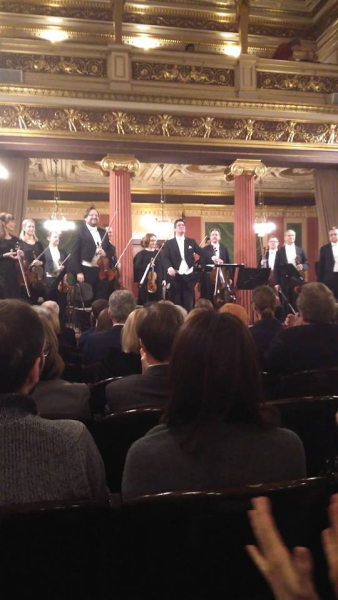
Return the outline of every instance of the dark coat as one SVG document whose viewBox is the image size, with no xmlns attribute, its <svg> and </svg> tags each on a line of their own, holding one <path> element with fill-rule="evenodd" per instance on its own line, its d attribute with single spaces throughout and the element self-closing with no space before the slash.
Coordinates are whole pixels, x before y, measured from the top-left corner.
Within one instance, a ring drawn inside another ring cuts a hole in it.
<svg viewBox="0 0 338 600">
<path fill-rule="evenodd" d="M 96 362 L 100 362 L 107 355 L 111 349 L 115 348 L 121 351 L 121 336 L 123 325 L 117 325 L 108 330 L 91 334 L 88 338 L 85 345 L 83 359 L 84 364 L 92 364 Z"/>
<path fill-rule="evenodd" d="M 54 265 L 50 249 L 48 247 L 45 253 L 45 262 L 44 267 L 45 273 L 52 273 L 54 270 Z M 67 256 L 65 251 L 59 248 L 61 263 Z M 65 269 L 63 270 L 63 274 L 66 274 L 67 270 L 67 261 L 65 264 Z"/>
<path fill-rule="evenodd" d="M 276 256 L 274 268 L 274 279 L 275 285 L 283 285 L 283 277 L 279 271 L 279 267 L 288 264 L 285 247 L 284 245 L 282 248 L 278 249 Z M 299 264 L 302 264 L 304 271 L 308 270 L 309 267 L 306 255 L 304 251 L 301 247 L 296 246 L 296 255 L 299 260 Z"/>
<path fill-rule="evenodd" d="M 253 337 L 255 344 L 257 348 L 260 360 L 261 366 L 264 371 L 265 365 L 264 358 L 267 351 L 272 341 L 277 334 L 282 331 L 283 327 L 280 321 L 275 318 L 265 318 L 258 321 L 251 327 L 249 329 Z"/>
<path fill-rule="evenodd" d="M 320 248 L 320 251 L 318 267 L 318 275 L 317 280 L 320 282 L 325 283 L 331 280 L 335 262 L 334 259 L 331 242 Z"/>
<path fill-rule="evenodd" d="M 214 252 L 212 244 L 211 244 L 209 245 L 208 245 L 203 248 L 203 252 L 201 258 L 201 264 L 204 269 L 207 264 L 211 264 L 213 263 L 212 258 L 213 255 L 214 257 Z M 223 261 L 224 263 L 228 264 L 232 263 L 231 262 L 228 250 L 226 245 L 220 244 L 220 257 Z"/>
<path fill-rule="evenodd" d="M 72 238 L 71 253 L 71 269 L 74 274 L 82 273 L 83 270 L 82 261 L 91 262 L 97 250 L 94 240 L 87 226 L 85 225 L 75 232 Z M 106 236 L 103 242 L 102 247 L 109 259 L 112 259 L 116 254 L 115 248 L 109 241 L 108 236 Z M 106 232 L 102 228 L 98 228 L 98 231 L 102 240 Z"/>
<path fill-rule="evenodd" d="M 162 251 L 163 255 L 163 261 L 165 269 L 165 272 L 167 272 L 168 268 L 171 267 L 178 271 L 181 263 L 181 256 L 176 238 L 174 238 L 169 240 L 165 243 Z M 194 253 L 201 256 L 203 254 L 203 250 L 201 248 L 193 238 L 185 238 L 184 249 L 185 259 L 189 268 L 191 268 L 194 264 Z"/>
<path fill-rule="evenodd" d="M 108 385 L 106 389 L 107 407 L 107 412 L 119 412 L 125 410 L 146 406 L 153 406 L 160 407 L 164 406 L 169 394 L 169 378 L 168 380 L 169 365 L 166 364 L 162 365 L 156 365 L 149 367 L 145 374 L 139 375 L 131 375 Z"/>
</svg>

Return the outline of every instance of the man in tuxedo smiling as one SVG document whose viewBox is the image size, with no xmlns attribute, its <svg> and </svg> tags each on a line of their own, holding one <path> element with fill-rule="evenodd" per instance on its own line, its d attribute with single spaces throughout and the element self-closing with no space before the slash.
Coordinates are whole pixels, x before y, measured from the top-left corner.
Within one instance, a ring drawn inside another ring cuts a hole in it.
<svg viewBox="0 0 338 600">
<path fill-rule="evenodd" d="M 175 237 L 165 243 L 163 250 L 164 266 L 166 271 L 170 278 L 171 290 L 171 299 L 174 303 L 183 306 L 188 312 L 193 309 L 194 301 L 194 286 L 196 279 L 193 271 L 194 259 L 194 253 L 201 256 L 202 250 L 194 239 L 185 237 L 185 232 L 186 228 L 184 219 L 177 219 L 174 223 L 174 227 Z"/>
<path fill-rule="evenodd" d="M 76 231 L 72 239 L 71 257 L 72 270 L 79 284 L 85 282 L 91 285 L 93 289 L 94 299 L 101 298 L 108 299 L 109 294 L 108 279 L 99 280 L 99 272 L 98 259 L 105 257 L 111 258 L 116 255 L 115 248 L 109 241 L 108 237 L 105 233 L 104 229 L 98 227 L 99 217 L 99 212 L 92 206 L 86 210 L 84 217 L 85 225 Z"/>
</svg>

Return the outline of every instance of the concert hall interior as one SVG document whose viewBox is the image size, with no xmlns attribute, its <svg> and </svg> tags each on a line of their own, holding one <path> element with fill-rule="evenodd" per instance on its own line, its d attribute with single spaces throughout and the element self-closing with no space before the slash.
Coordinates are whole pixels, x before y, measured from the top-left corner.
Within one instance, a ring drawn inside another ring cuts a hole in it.
<svg viewBox="0 0 338 600">
<path fill-rule="evenodd" d="M 29 402 L 30 419 L 43 417 L 59 440 L 60 457 L 68 444 L 60 441 L 70 423 L 77 422 L 66 441 L 84 436 L 75 461 L 88 475 L 83 483 L 70 452 L 58 464 L 67 464 L 81 494 L 49 492 L 39 497 L 21 474 L 18 496 L 0 492 L 0 531 L 9 539 L 11 531 L 5 505 L 58 502 L 80 540 L 88 513 L 92 538 L 100 534 L 102 548 L 85 556 L 89 535 L 82 545 L 49 510 L 53 533 L 61 523 L 59 540 L 70 563 L 73 549 L 80 556 L 73 574 L 68 568 L 64 586 L 58 581 L 52 596 L 79 598 L 113 598 L 114 588 L 105 569 L 117 562 L 116 594 L 129 599 L 143 594 L 173 597 L 182 582 L 182 597 L 206 598 L 218 594 L 229 576 L 229 598 L 265 600 L 271 596 L 243 549 L 254 541 L 246 513 L 254 492 L 246 487 L 258 481 L 271 500 L 287 544 L 307 543 L 305 520 L 310 520 L 317 535 L 332 492 L 338 492 L 336 414 L 338 403 L 338 163 L 338 0 L 0 0 L 0 348 L 0 455 L 7 456 L 6 422 L 10 395 Z M 21 341 L 15 315 L 25 331 L 35 323 L 45 341 L 20 389 L 10 382 L 12 339 Z M 197 452 L 202 438 L 215 440 L 209 449 L 218 469 L 204 462 L 194 471 L 182 447 Z M 275 531 L 267 504 L 257 501 L 250 519 L 256 536 L 259 517 Z M 12 582 L 9 558 L 0 570 L 12 591 L 25 591 L 24 581 Z M 202 400 L 183 408 L 179 379 Z M 220 469 L 219 451 L 231 454 L 228 477 L 211 479 Z M 322 598 L 332 598 L 322 564 L 317 584 Z M 0 482 L 9 484 L 13 472 L 0 457 Z M 254 403 L 264 400 L 281 419 L 268 418 Z M 232 408 L 238 387 L 238 397 L 250 396 L 252 407 Z M 41 457 L 35 454 L 29 472 L 33 482 L 38 475 Z M 196 523 L 199 518 L 206 541 L 216 549 L 208 556 Z M 163 435 L 164 463 L 154 450 L 157 437 Z M 17 530 L 10 545 L 13 557 L 23 539 Z M 158 342 L 150 352 L 144 323 Z M 262 428 L 260 435 L 245 438 L 245 427 Z M 169 544 L 165 546 L 155 526 L 160 520 Z M 36 542 L 31 559 L 46 561 Z M 50 568 L 43 579 L 47 589 L 54 574 Z M 217 399 L 210 409 L 203 404 L 209 394 Z M 243 584 L 229 573 L 243 570 Z M 312 398 L 312 412 L 309 417 L 304 398 Z M 239 467 L 241 451 L 245 445 L 246 464 Z M 78 498 L 80 507 L 74 523 L 72 510 Z M 50 559 L 59 565 L 56 549 L 50 549 Z M 242 499 L 238 512 L 228 499 Z M 220 414 L 226 435 L 215 425 Z M 224 387 L 218 375 L 227 367 Z M 104 526 L 115 539 L 111 548 Z M 192 426 L 188 443 L 182 432 Z M 171 427 L 180 434 L 165 437 Z M 305 501 L 311 507 L 301 519 Z M 210 532 L 206 516 L 214 518 Z M 195 574 L 201 572 L 200 590 Z"/>
</svg>

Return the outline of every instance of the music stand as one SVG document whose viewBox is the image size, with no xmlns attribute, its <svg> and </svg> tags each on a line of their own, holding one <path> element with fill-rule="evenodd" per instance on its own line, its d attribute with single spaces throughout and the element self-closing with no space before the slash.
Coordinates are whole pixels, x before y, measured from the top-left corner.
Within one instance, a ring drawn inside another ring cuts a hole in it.
<svg viewBox="0 0 338 600">
<path fill-rule="evenodd" d="M 299 272 L 293 264 L 289 263 L 288 264 L 282 265 L 278 267 L 278 272 L 284 277 L 284 281 L 287 285 L 289 287 L 293 288 L 301 285 L 304 283 L 304 279 L 299 273 Z"/>
<path fill-rule="evenodd" d="M 271 268 L 251 268 L 240 266 L 238 276 L 236 284 L 237 289 L 244 290 L 252 290 L 259 286 L 266 285 L 268 284 Z"/>
</svg>

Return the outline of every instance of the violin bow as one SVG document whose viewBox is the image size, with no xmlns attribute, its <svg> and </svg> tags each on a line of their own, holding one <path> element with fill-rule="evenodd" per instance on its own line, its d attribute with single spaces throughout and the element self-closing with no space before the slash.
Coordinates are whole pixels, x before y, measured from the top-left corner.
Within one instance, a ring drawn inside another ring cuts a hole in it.
<svg viewBox="0 0 338 600">
<path fill-rule="evenodd" d="M 18 246 L 16 251 L 17 253 L 17 258 L 20 268 L 22 276 L 26 290 L 28 298 L 32 297 L 29 289 L 25 272 L 23 266 L 21 257 L 19 253 L 20 248 L 21 250 L 20 246 Z"/>
<path fill-rule="evenodd" d="M 101 244 L 99 244 L 98 249 L 101 249 L 102 247 L 103 242 L 105 239 L 108 233 L 108 231 L 114 221 L 116 216 L 118 212 L 118 210 L 117 208 L 107 228 L 105 233 L 104 234 L 103 238 L 101 240 Z"/>
<path fill-rule="evenodd" d="M 201 241 L 199 245 L 201 248 L 202 243 L 205 241 L 208 236 L 209 235 L 205 235 L 203 239 Z"/>
<path fill-rule="evenodd" d="M 115 268 L 117 268 L 128 247 L 132 241 L 136 233 L 137 232 L 133 232 L 132 236 L 131 237 L 125 247 L 117 261 L 116 260 Z"/>
<path fill-rule="evenodd" d="M 49 247 L 48 245 L 28 266 L 27 269 L 29 269 L 33 266 L 33 262 L 36 260 L 39 260 L 45 253 Z"/>
</svg>

